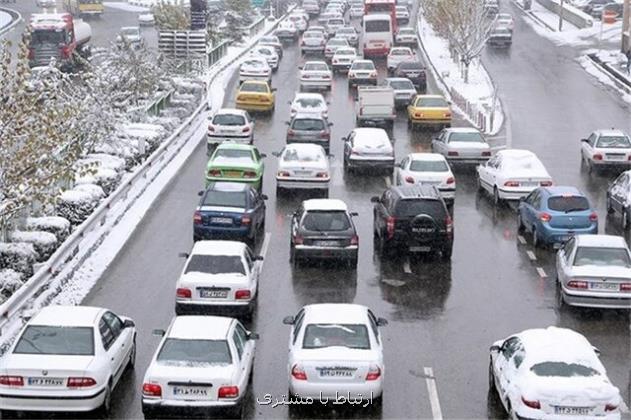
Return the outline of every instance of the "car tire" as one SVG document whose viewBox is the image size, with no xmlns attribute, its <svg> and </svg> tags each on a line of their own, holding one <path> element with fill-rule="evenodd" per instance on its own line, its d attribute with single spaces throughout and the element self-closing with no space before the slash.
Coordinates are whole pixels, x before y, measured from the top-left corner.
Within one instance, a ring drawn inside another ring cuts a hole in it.
<svg viewBox="0 0 631 420">
<path fill-rule="evenodd" d="M 532 245 L 535 249 L 540 248 L 542 248 L 542 244 L 543 245 L 535 228 L 533 228 L 532 233 Z"/>
<path fill-rule="evenodd" d="M 518 214 L 518 226 L 517 231 L 518 233 L 522 233 L 525 232 L 526 229 L 524 224 L 523 223 L 522 219 L 521 214 Z"/>
<path fill-rule="evenodd" d="M 136 362 L 137 345 L 136 344 L 136 336 L 134 335 L 132 343 L 132 349 L 130 353 L 130 355 L 127 366 L 130 370 L 134 370 Z"/>
<path fill-rule="evenodd" d="M 488 383 L 489 391 L 490 391 L 494 392 L 496 396 L 498 395 L 495 383 L 495 378 L 494 376 L 492 363 L 492 359 L 490 357 L 489 361 L 488 376 Z"/>
<path fill-rule="evenodd" d="M 452 256 L 453 250 L 452 246 L 446 246 L 441 249 L 441 259 L 444 261 L 448 261 L 450 260 Z"/>
<path fill-rule="evenodd" d="M 501 204 L 501 200 L 497 187 L 495 186 L 493 190 L 493 204 L 497 207 L 499 207 Z"/>
<path fill-rule="evenodd" d="M 111 411 L 111 403 L 112 385 L 111 387 L 112 382 L 111 377 L 105 389 L 105 396 L 102 405 L 98 409 L 98 415 L 108 419 Z"/>
<path fill-rule="evenodd" d="M 566 309 L 566 304 L 564 300 L 563 295 L 562 289 L 560 281 L 557 276 L 556 282 L 555 293 L 555 295 L 556 305 L 559 311 Z"/>
</svg>

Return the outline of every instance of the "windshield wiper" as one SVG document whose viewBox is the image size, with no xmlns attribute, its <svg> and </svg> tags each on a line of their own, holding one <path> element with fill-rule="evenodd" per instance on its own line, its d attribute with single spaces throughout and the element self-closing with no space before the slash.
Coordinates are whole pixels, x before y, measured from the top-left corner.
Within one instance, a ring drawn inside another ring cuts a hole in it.
<svg viewBox="0 0 631 420">
<path fill-rule="evenodd" d="M 566 210 L 565 209 L 565 213 L 573 212 L 578 211 L 584 211 L 588 209 L 582 208 L 571 208 Z"/>
</svg>

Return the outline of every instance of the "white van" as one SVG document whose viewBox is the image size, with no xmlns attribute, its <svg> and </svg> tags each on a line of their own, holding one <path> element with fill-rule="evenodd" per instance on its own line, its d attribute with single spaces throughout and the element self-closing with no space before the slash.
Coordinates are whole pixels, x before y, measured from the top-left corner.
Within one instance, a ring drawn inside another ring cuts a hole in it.
<svg viewBox="0 0 631 420">
<path fill-rule="evenodd" d="M 391 16 L 388 14 L 370 14 L 363 17 L 362 31 L 363 53 L 364 57 L 379 56 L 383 57 L 387 56 L 393 43 L 393 36 Z"/>
<path fill-rule="evenodd" d="M 358 98 L 356 104 L 356 125 L 359 127 L 367 125 L 373 125 L 384 124 L 391 127 L 396 117 L 395 102 L 395 96 L 393 88 L 389 86 L 358 86 Z"/>
</svg>

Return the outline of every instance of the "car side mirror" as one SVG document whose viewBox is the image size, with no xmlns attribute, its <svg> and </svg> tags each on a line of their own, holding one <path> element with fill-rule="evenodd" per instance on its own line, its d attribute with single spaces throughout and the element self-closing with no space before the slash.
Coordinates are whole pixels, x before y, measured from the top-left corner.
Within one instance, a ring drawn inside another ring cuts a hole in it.
<svg viewBox="0 0 631 420">
<path fill-rule="evenodd" d="M 351 217 L 354 217 L 359 216 L 359 213 L 357 212 L 351 212 L 349 213 Z"/>
<path fill-rule="evenodd" d="M 285 121 L 285 125 L 289 126 L 290 125 L 290 121 Z"/>
<path fill-rule="evenodd" d="M 300 70 L 303 70 L 303 66 L 298 66 L 299 71 Z"/>
<path fill-rule="evenodd" d="M 584 138 L 583 138 L 579 141 L 584 142 L 588 142 L 588 139 Z"/>
<path fill-rule="evenodd" d="M 370 201 L 373 203 L 380 203 L 380 198 L 378 196 L 374 196 L 372 197 L 371 197 Z"/>
<path fill-rule="evenodd" d="M 271 88 L 271 92 L 276 92 L 277 90 L 277 88 Z"/>
<path fill-rule="evenodd" d="M 155 329 L 152 331 L 152 335 L 162 337 L 166 334 L 166 331 L 162 329 Z"/>
<path fill-rule="evenodd" d="M 288 316 L 284 318 L 283 319 L 283 324 L 288 325 L 294 325 L 295 321 L 295 318 L 292 316 Z"/>
<path fill-rule="evenodd" d="M 185 252 L 180 252 L 179 254 L 178 252 L 178 257 L 183 258 L 188 258 L 190 254 Z"/>
<path fill-rule="evenodd" d="M 264 260 L 264 257 L 260 255 L 257 255 L 253 257 L 254 261 L 260 261 Z"/>
<path fill-rule="evenodd" d="M 264 153 L 260 153 L 260 157 L 262 158 L 266 158 L 267 156 L 268 155 Z"/>
<path fill-rule="evenodd" d="M 498 345 L 494 345 L 490 346 L 489 350 L 492 352 L 499 352 L 501 349 L 502 348 Z"/>
<path fill-rule="evenodd" d="M 262 201 L 263 200 L 268 200 L 269 197 L 267 195 L 263 194 L 261 196 Z"/>
<path fill-rule="evenodd" d="M 256 340 L 260 339 L 260 335 L 258 333 L 252 332 L 248 332 L 247 337 L 250 340 Z"/>
<path fill-rule="evenodd" d="M 600 356 L 601 354 L 601 352 L 597 347 L 593 346 L 592 347 L 597 356 Z"/>
<path fill-rule="evenodd" d="M 380 317 L 378 318 L 377 319 L 377 323 L 376 321 L 377 326 L 382 327 L 382 326 L 386 326 L 388 325 L 388 321 L 384 318 Z"/>
<path fill-rule="evenodd" d="M 135 323 L 134 321 L 130 319 L 126 319 L 123 324 L 123 328 L 131 328 L 135 327 Z"/>
</svg>

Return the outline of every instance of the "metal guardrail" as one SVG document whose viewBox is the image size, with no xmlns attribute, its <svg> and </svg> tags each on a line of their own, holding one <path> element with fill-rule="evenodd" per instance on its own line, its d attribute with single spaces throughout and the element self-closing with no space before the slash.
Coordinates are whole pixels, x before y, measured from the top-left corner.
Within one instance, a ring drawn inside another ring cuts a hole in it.
<svg viewBox="0 0 631 420">
<path fill-rule="evenodd" d="M 167 107 L 174 92 L 174 90 L 172 89 L 162 95 L 155 101 L 148 106 L 145 110 L 147 114 L 154 116 L 159 116 L 161 110 L 165 109 Z"/>
<path fill-rule="evenodd" d="M 253 23 L 244 29 L 250 37 L 257 34 L 263 29 L 266 18 L 262 16 L 259 20 Z"/>
<path fill-rule="evenodd" d="M 573 24 L 579 28 L 587 28 L 592 27 L 594 22 L 591 16 L 572 6 L 565 2 L 563 5 L 563 19 Z M 537 0 L 537 2 L 549 10 L 559 15 L 561 8 L 561 4 L 559 0 Z"/>
<path fill-rule="evenodd" d="M 22 17 L 20 13 L 17 11 L 12 9 L 1 7 L 0 6 L 0 11 L 2 11 L 12 16 L 12 21 L 8 24 L 0 29 L 0 36 L 1 36 L 6 33 L 13 29 L 21 20 L 22 22 Z"/>
<path fill-rule="evenodd" d="M 213 65 L 219 61 L 219 60 L 225 56 L 227 49 L 230 44 L 230 41 L 224 41 L 212 48 L 208 54 L 208 65 L 209 67 Z"/>
<path fill-rule="evenodd" d="M 169 163 L 188 142 L 192 137 L 181 139 L 181 134 L 195 123 L 201 124 L 203 120 L 199 121 L 198 116 L 207 109 L 208 103 L 204 100 L 186 121 L 167 139 L 137 168 L 131 177 L 122 184 L 96 208 L 92 214 L 68 236 L 61 246 L 56 250 L 46 262 L 42 263 L 37 272 L 9 297 L 5 302 L 0 305 L 0 333 L 9 321 L 13 319 L 26 309 L 30 300 L 47 288 L 48 284 L 81 252 L 81 243 L 87 235 L 97 230 L 108 222 L 108 214 L 111 208 L 128 199 L 129 193 L 138 181 L 142 181 L 146 179 L 150 170 L 154 168 L 159 168 L 158 174 Z M 218 70 L 211 78 L 206 86 L 208 90 L 216 78 L 225 70 L 250 51 L 251 46 L 229 61 L 222 64 Z M 97 245 L 88 249 L 85 256 L 75 263 L 76 267 L 84 262 L 109 232 L 101 232 L 101 240 L 96 241 Z M 126 209 L 130 208 L 143 193 L 145 189 L 141 189 L 127 205 Z M 266 33 L 272 32 L 278 24 L 291 12 L 292 8 Z M 122 212 L 113 224 L 117 224 L 125 212 Z M 167 153 L 172 153 L 170 157 L 166 158 Z M 150 180 L 155 179 L 156 175 Z"/>
</svg>

